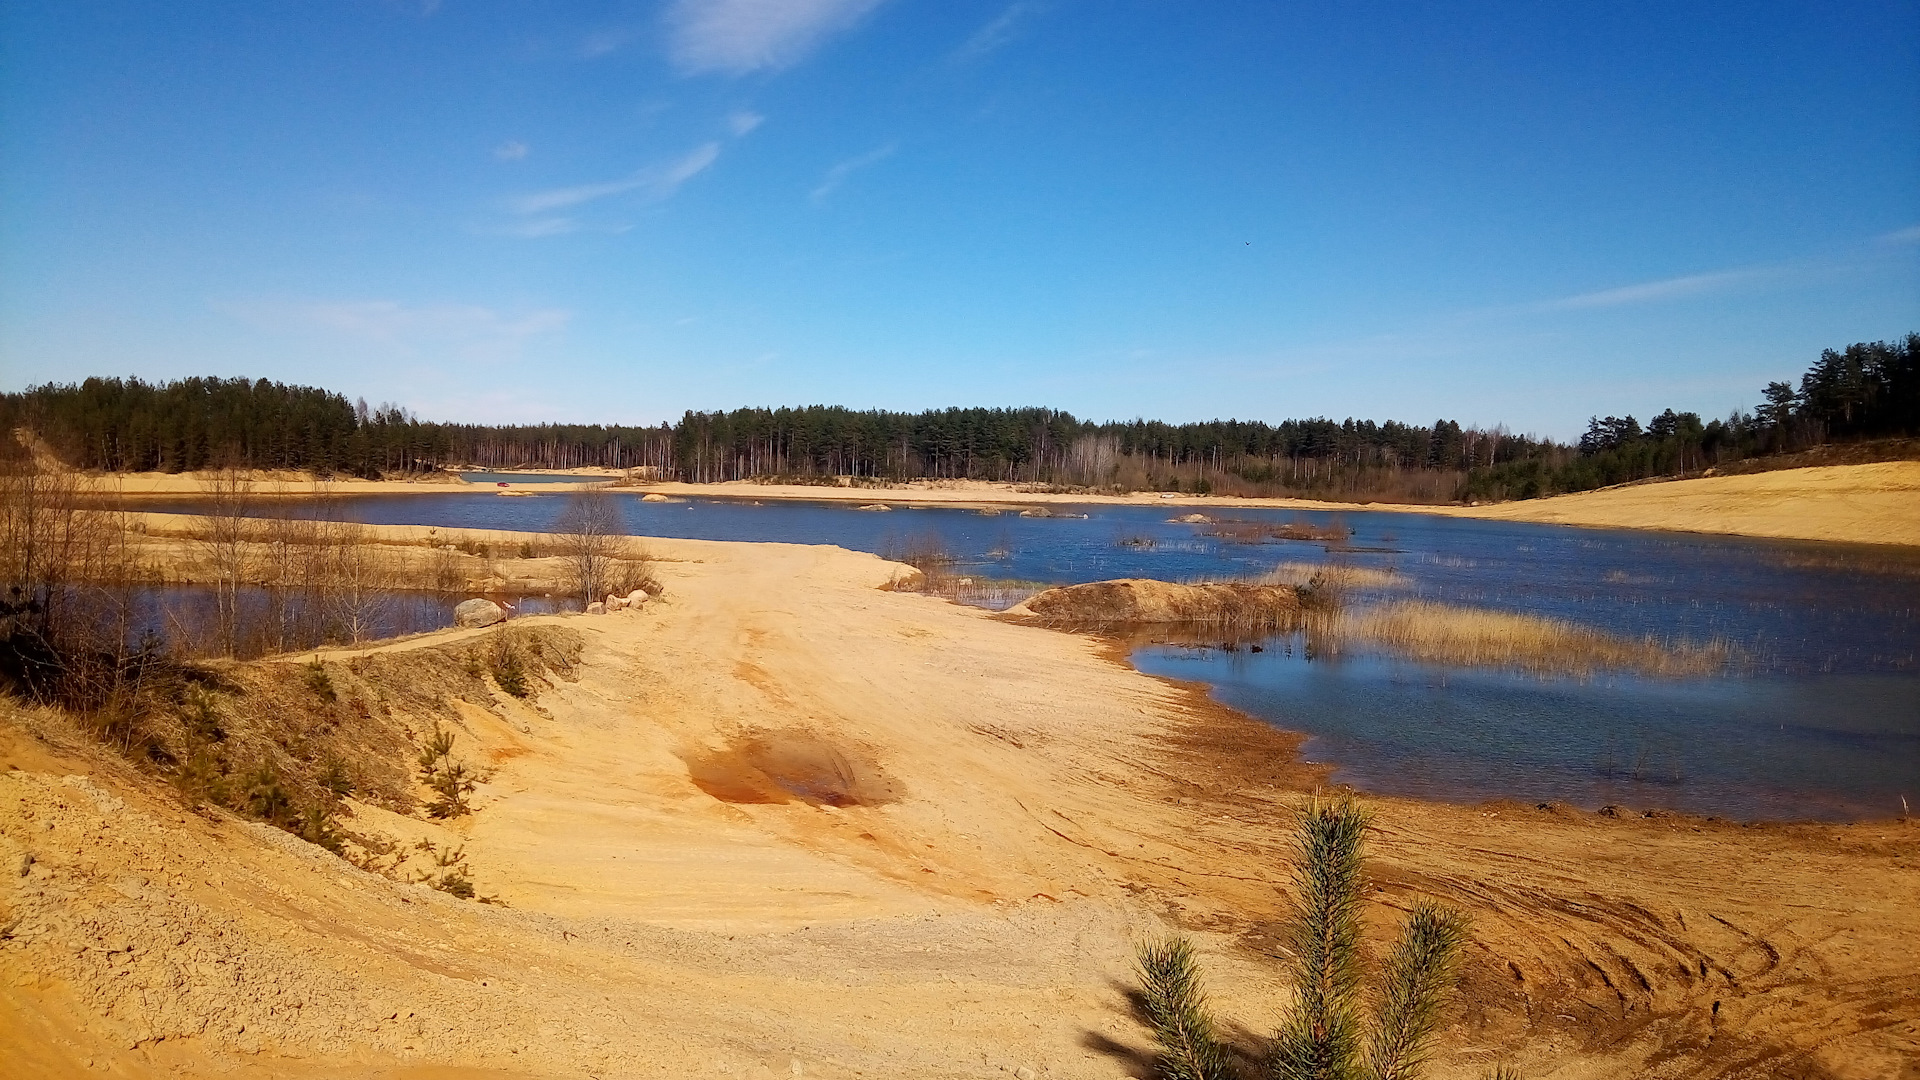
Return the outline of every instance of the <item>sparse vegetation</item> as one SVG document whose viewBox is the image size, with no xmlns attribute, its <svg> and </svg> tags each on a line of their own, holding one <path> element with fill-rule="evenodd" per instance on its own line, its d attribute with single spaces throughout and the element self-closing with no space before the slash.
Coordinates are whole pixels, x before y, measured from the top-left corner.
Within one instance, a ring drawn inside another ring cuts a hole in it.
<svg viewBox="0 0 1920 1080">
<path fill-rule="evenodd" d="M 337 693 L 324 664 L 317 655 L 306 665 L 305 680 L 307 688 L 323 701 L 330 702 L 337 700 Z"/>
<path fill-rule="evenodd" d="M 1410 658 L 1427 662 L 1509 668 L 1543 674 L 1585 675 L 1606 669 L 1664 676 L 1703 674 L 1722 670 L 1731 656 L 1725 644 L 1690 645 L 1665 643 L 1652 638 L 1632 639 L 1553 618 L 1448 605 L 1426 601 L 1403 601 L 1352 611 L 1341 611 L 1308 626 L 1317 651 L 1337 651 L 1345 641 L 1374 642 Z"/>
<path fill-rule="evenodd" d="M 1370 826 L 1369 815 L 1349 798 L 1314 799 L 1298 812 L 1293 877 L 1295 894 L 1286 930 L 1293 997 L 1266 1052 L 1263 1071 L 1268 1080 L 1415 1080 L 1426 1057 L 1466 938 L 1465 918 L 1451 909 L 1424 901 L 1415 905 L 1385 965 L 1364 1023 L 1359 912 L 1363 893 L 1364 837 Z M 1208 1010 L 1189 942 L 1179 937 L 1137 948 L 1143 1008 L 1161 1051 L 1160 1072 L 1168 1080 L 1217 1080 L 1226 1076 L 1225 1053 Z"/>
<path fill-rule="evenodd" d="M 453 760 L 452 753 L 456 736 L 437 724 L 416 758 L 420 778 L 438 797 L 426 808 L 430 818 L 443 819 L 463 816 L 472 812 L 467 797 L 477 785 L 478 779 L 465 763 Z"/>
<path fill-rule="evenodd" d="M 496 685 L 504 692 L 516 698 L 527 698 L 533 690 L 527 676 L 523 645 L 518 635 L 511 632 L 501 632 L 493 637 L 488 648 L 489 663 L 488 669 Z"/>
</svg>

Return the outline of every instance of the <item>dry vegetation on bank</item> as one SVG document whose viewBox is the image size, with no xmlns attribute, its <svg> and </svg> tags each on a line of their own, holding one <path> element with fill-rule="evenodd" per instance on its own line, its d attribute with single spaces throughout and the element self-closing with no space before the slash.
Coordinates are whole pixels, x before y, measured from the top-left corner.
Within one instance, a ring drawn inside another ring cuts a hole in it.
<svg viewBox="0 0 1920 1080">
<path fill-rule="evenodd" d="M 1723 671 L 1733 654 L 1724 643 L 1693 644 L 1628 638 L 1558 619 L 1415 600 L 1353 604 L 1350 590 L 1392 588 L 1400 579 L 1380 571 L 1334 565 L 1310 568 L 1296 563 L 1266 579 L 1299 584 L 1255 584 L 1236 582 L 1177 584 L 1141 579 L 1125 579 L 1044 590 L 1004 612 L 1008 619 L 1061 629 L 1102 633 L 1169 643 L 1234 644 L 1280 633 L 1303 632 L 1312 656 L 1327 658 L 1350 652 L 1375 651 L 1424 663 L 1510 670 L 1540 675 L 1586 677 L 1610 671 L 1659 676 L 1703 675 Z"/>
<path fill-rule="evenodd" d="M 1665 642 L 1654 638 L 1632 639 L 1553 618 L 1462 607 L 1426 601 L 1401 601 L 1334 613 L 1310 623 L 1308 631 L 1317 653 L 1324 654 L 1357 645 L 1376 646 L 1413 660 L 1444 665 L 1499 668 L 1546 675 L 1589 676 L 1610 670 L 1660 676 L 1702 675 L 1723 670 L 1731 655 L 1724 642 L 1699 645 Z"/>
</svg>

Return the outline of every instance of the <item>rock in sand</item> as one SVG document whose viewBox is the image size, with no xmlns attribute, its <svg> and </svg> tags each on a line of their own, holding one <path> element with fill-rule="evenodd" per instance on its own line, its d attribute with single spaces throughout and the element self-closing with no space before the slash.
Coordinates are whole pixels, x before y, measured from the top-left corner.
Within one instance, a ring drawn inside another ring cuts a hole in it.
<svg viewBox="0 0 1920 1080">
<path fill-rule="evenodd" d="M 454 610 L 455 626 L 465 628 L 476 628 L 490 626 L 502 621 L 506 618 L 506 613 L 498 604 L 483 598 L 472 598 L 457 605 Z"/>
</svg>

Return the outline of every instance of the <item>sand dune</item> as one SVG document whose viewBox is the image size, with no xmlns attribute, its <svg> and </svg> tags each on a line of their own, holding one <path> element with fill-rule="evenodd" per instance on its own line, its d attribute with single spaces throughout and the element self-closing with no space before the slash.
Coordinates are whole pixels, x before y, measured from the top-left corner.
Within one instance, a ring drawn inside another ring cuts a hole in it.
<svg viewBox="0 0 1920 1080">
<path fill-rule="evenodd" d="M 1630 485 L 1585 493 L 1479 507 L 1449 508 L 1441 512 L 1464 516 L 1587 526 L 1669 530 L 1888 545 L 1920 545 L 1920 462 L 1906 461 L 1855 465 L 1814 467 L 1739 475 Z"/>
</svg>

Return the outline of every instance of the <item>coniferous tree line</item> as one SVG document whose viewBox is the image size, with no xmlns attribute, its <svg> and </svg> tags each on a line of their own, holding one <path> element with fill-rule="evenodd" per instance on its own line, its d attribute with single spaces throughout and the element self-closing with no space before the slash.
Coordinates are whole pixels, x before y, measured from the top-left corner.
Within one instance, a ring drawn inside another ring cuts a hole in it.
<svg viewBox="0 0 1920 1080">
<path fill-rule="evenodd" d="M 331 391 L 259 380 L 196 378 L 155 385 L 136 379 L 92 378 L 76 385 L 49 384 L 0 396 L 0 423 L 30 429 L 68 464 L 88 470 L 177 472 L 218 467 L 307 470 L 326 475 L 403 475 L 457 465 L 490 469 L 603 467 L 696 482 L 765 478 L 973 479 L 1135 489 L 1437 501 L 1534 497 L 1661 476 L 1693 474 L 1734 461 L 1846 440 L 1920 435 L 1920 333 L 1898 340 L 1825 351 L 1799 382 L 1769 384 L 1757 408 L 1706 422 L 1691 412 L 1663 411 L 1643 427 L 1634 416 L 1595 418 L 1577 444 L 1470 428 L 1444 418 L 1429 425 L 1319 418 L 1268 422 L 1231 420 L 1180 424 L 1143 420 L 1097 423 L 1044 408 L 953 408 L 912 413 L 819 406 L 686 413 L 676 425 L 478 425 L 429 422 L 391 405 L 372 408 Z"/>
<path fill-rule="evenodd" d="M 1585 490 L 1650 478 L 1689 475 L 1742 460 L 1806 450 L 1835 442 L 1920 437 L 1920 332 L 1895 341 L 1852 344 L 1843 350 L 1827 349 L 1801 377 L 1798 388 L 1786 381 L 1769 382 L 1753 411 L 1738 410 L 1724 420 L 1703 421 L 1698 414 L 1667 409 L 1642 427 L 1635 417 L 1594 417 L 1579 442 L 1571 447 L 1542 442 L 1529 453 L 1468 474 L 1462 498 L 1523 498 Z"/>
</svg>

